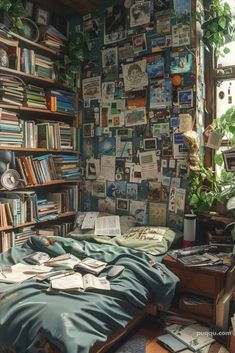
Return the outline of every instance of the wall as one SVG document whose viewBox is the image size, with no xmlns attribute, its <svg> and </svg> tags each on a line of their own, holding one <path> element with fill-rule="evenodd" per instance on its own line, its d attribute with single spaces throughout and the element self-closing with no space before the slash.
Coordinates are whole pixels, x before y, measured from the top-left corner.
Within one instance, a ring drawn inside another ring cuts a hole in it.
<svg viewBox="0 0 235 353">
<path fill-rule="evenodd" d="M 191 5 L 189 0 L 175 0 L 173 5 L 170 1 L 154 0 L 156 1 L 125 1 L 125 4 L 132 3 L 131 8 L 125 8 L 122 1 L 111 2 L 122 6 L 107 9 L 102 8 L 95 14 L 81 18 L 75 17 L 71 19 L 71 31 L 85 30 L 90 36 L 90 51 L 87 55 L 81 78 L 83 91 L 83 120 L 82 153 L 86 166 L 86 191 L 84 195 L 84 210 L 92 210 L 107 211 L 118 214 L 132 214 L 140 224 L 165 225 L 182 230 L 188 180 L 189 166 L 187 161 L 188 153 L 182 134 L 195 128 L 202 132 L 203 118 L 203 83 L 201 70 L 202 62 L 195 39 L 194 25 L 191 19 Z M 126 31 L 119 31 L 126 27 Z"/>
</svg>

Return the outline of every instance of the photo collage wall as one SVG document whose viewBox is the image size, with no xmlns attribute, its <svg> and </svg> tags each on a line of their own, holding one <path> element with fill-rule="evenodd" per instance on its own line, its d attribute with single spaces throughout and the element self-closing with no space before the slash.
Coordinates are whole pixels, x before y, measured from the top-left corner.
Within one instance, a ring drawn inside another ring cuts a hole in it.
<svg viewBox="0 0 235 353">
<path fill-rule="evenodd" d="M 153 0 L 149 1 L 125 0 L 104 9 L 95 14 L 85 16 L 80 24 L 74 27 L 78 30 L 83 30 L 89 38 L 89 52 L 83 68 L 81 79 L 83 105 L 82 156 L 85 164 L 84 171 L 85 180 L 84 211 L 97 211 L 134 216 L 140 225 L 168 226 L 182 230 L 185 208 L 188 171 L 187 159 L 188 151 L 183 138 L 183 133 L 194 129 L 195 119 L 195 65 L 193 52 L 191 48 L 191 11 L 191 0 Z"/>
</svg>

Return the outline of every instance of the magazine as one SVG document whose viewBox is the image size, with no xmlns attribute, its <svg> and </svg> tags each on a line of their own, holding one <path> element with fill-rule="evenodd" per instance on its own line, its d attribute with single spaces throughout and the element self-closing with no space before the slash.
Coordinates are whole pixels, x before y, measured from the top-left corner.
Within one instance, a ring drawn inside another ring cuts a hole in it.
<svg viewBox="0 0 235 353">
<path fill-rule="evenodd" d="M 83 290 L 85 291 L 91 289 L 110 290 L 110 282 L 105 278 L 107 277 L 97 277 L 91 274 L 87 274 L 83 276 L 79 273 L 73 273 L 75 274 L 66 275 L 66 274 L 58 277 L 51 280 L 51 289 L 53 290 L 76 291 Z"/>
<path fill-rule="evenodd" d="M 23 258 L 24 261 L 28 263 L 33 264 L 40 265 L 50 260 L 50 256 L 46 253 L 42 252 L 35 252 Z"/>
<path fill-rule="evenodd" d="M 166 331 L 174 336 L 174 337 L 178 339 L 183 343 L 188 346 L 188 348 L 195 352 L 215 341 L 212 337 L 208 328 L 199 324 L 193 324 L 188 326 L 182 325 L 174 324 L 167 327 L 166 326 Z"/>
</svg>

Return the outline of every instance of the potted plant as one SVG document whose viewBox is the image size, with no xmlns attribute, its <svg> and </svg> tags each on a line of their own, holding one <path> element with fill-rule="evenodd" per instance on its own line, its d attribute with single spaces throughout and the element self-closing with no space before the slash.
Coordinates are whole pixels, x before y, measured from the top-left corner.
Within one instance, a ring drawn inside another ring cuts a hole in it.
<svg viewBox="0 0 235 353">
<path fill-rule="evenodd" d="M 21 29 L 23 26 L 22 22 L 20 18 L 20 17 L 25 15 L 25 9 L 23 5 L 21 0 L 1 0 L 0 3 L 0 23 L 1 23 L 9 29 L 9 28 L 14 31 L 14 30 Z"/>
<path fill-rule="evenodd" d="M 208 8 L 204 8 L 204 12 L 197 12 L 196 15 L 197 20 L 201 23 L 201 27 L 203 30 L 203 35 L 202 40 L 205 46 L 208 51 L 214 51 L 217 56 L 223 56 L 230 51 L 228 47 L 225 47 L 225 44 L 234 40 L 235 28 L 234 21 L 234 17 L 232 14 L 231 9 L 228 3 L 220 0 L 212 0 Z"/>
<path fill-rule="evenodd" d="M 57 66 L 59 80 L 65 83 L 72 89 L 76 92 L 77 86 L 77 77 L 80 73 L 82 64 L 84 62 L 86 50 L 88 50 L 87 41 L 85 36 L 82 34 L 75 33 L 77 34 L 72 34 L 69 38 L 68 45 L 62 58 L 62 59 L 55 62 L 56 68 Z"/>
</svg>

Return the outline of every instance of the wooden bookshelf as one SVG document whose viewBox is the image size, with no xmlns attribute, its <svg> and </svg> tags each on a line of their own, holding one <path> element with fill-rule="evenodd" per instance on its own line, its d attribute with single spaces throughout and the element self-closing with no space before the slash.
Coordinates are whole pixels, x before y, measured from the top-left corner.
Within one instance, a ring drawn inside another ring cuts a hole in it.
<svg viewBox="0 0 235 353">
<path fill-rule="evenodd" d="M 16 188 L 12 190 L 13 192 L 19 190 L 25 189 L 29 189 L 45 187 L 57 185 L 70 184 L 77 184 L 81 182 L 81 180 L 75 180 L 69 179 L 71 180 L 67 180 L 61 179 L 63 180 L 53 180 L 49 182 L 45 183 L 30 185 L 23 185 Z M 2 188 L 0 188 L 0 192 L 9 192 L 9 190 Z"/>
<path fill-rule="evenodd" d="M 23 228 L 29 226 L 37 225 L 38 224 L 47 223 L 52 221 L 56 221 L 65 218 L 74 217 L 76 214 L 76 212 L 74 212 L 70 211 L 72 212 L 67 212 L 59 214 L 56 218 L 52 219 L 45 220 L 37 222 L 36 221 L 30 222 L 29 222 L 15 226 L 0 227 L 0 232 L 16 230 L 15 229 Z"/>
<path fill-rule="evenodd" d="M 19 35 L 13 32 L 10 32 L 10 35 L 19 41 L 19 43 L 31 48 L 45 53 L 45 54 L 52 55 L 58 57 L 62 55 L 57 51 L 44 45 L 40 44 L 36 42 L 30 41 L 30 40 Z"/>
</svg>

